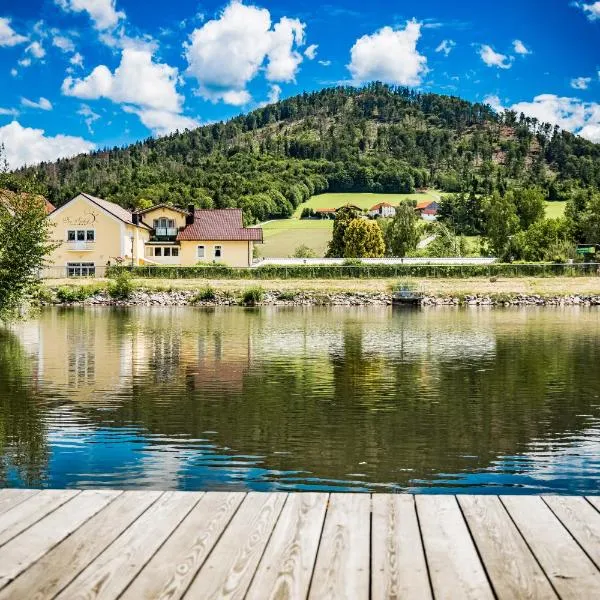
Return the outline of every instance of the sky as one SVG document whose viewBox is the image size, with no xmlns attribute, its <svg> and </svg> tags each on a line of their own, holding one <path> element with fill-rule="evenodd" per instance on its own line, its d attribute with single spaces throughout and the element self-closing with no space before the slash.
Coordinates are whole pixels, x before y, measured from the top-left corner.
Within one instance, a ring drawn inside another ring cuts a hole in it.
<svg viewBox="0 0 600 600">
<path fill-rule="evenodd" d="M 488 103 L 498 111 L 512 109 L 557 125 L 600 144 L 600 0 L 505 0 L 501 4 L 469 0 L 374 0 L 274 1 L 260 0 L 198 1 L 186 0 L 0 0 L 0 140 L 11 168 L 132 142 L 233 117 L 280 98 L 335 85 L 358 85 L 375 80 Z"/>
</svg>

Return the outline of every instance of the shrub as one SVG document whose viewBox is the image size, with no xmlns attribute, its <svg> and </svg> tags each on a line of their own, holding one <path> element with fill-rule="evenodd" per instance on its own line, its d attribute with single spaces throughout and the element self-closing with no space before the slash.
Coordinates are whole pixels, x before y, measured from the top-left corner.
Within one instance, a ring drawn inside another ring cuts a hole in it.
<svg viewBox="0 0 600 600">
<path fill-rule="evenodd" d="M 362 261 L 358 258 L 346 258 L 343 263 L 343 266 L 360 266 L 362 265 Z"/>
<path fill-rule="evenodd" d="M 293 256 L 295 258 L 313 258 L 317 256 L 314 250 L 308 246 L 304 244 L 302 244 L 295 249 Z"/>
<path fill-rule="evenodd" d="M 59 287 L 56 293 L 56 298 L 62 303 L 67 303 L 82 302 L 94 294 L 96 289 L 90 286 L 67 286 L 69 285 Z"/>
<path fill-rule="evenodd" d="M 121 269 L 117 274 L 114 280 L 109 283 L 108 288 L 108 292 L 111 298 L 118 300 L 126 300 L 131 296 L 135 288 L 129 272 Z"/>
<path fill-rule="evenodd" d="M 50 304 L 54 303 L 56 297 L 52 290 L 44 285 L 37 285 L 32 294 L 32 299 L 34 304 Z"/>
<path fill-rule="evenodd" d="M 212 286 L 208 285 L 200 288 L 194 296 L 192 300 L 193 303 L 200 302 L 205 302 L 214 301 L 216 298 L 216 291 Z"/>
<path fill-rule="evenodd" d="M 277 296 L 278 300 L 287 301 L 291 301 L 295 300 L 296 296 L 296 292 L 292 290 L 283 290 L 285 291 L 280 291 Z"/>
<path fill-rule="evenodd" d="M 246 306 L 254 306 L 262 301 L 264 297 L 264 290 L 259 286 L 252 286 L 244 290 L 242 296 L 242 304 Z"/>
</svg>

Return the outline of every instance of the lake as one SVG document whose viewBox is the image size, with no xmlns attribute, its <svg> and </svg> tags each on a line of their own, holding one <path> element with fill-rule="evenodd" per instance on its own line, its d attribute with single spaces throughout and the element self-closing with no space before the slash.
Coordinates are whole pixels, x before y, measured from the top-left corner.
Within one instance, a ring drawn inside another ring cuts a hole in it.
<svg viewBox="0 0 600 600">
<path fill-rule="evenodd" d="M 346 308 L 112 308 L 47 308 L 35 319 L 0 330 L 0 487 L 148 488 L 194 490 L 293 490 L 591 494 L 600 491 L 600 310 L 591 308 L 440 309 L 401 310 L 384 307 Z"/>
</svg>

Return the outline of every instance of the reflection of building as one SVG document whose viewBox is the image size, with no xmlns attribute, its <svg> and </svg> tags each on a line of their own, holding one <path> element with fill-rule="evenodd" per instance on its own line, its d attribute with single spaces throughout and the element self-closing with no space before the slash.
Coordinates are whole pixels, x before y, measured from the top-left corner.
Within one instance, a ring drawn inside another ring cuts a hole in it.
<svg viewBox="0 0 600 600">
<path fill-rule="evenodd" d="M 64 267 L 67 276 L 93 276 L 97 274 L 97 269 L 111 263 L 123 261 L 126 265 L 172 265 L 191 266 L 201 262 L 221 263 L 231 266 L 248 266 L 252 264 L 254 244 L 262 242 L 262 229 L 243 227 L 242 211 L 238 209 L 198 210 L 192 205 L 186 210 L 162 204 L 137 213 L 132 213 L 113 203 L 82 193 L 49 215 L 55 226 L 55 238 L 60 244 L 50 257 L 50 263 L 57 267 Z"/>
</svg>

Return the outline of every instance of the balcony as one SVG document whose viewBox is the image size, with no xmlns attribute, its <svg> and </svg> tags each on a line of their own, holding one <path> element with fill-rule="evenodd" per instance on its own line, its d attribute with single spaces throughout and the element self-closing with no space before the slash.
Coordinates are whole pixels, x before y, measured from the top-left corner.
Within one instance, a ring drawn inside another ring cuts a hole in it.
<svg viewBox="0 0 600 600">
<path fill-rule="evenodd" d="M 164 241 L 173 241 L 177 236 L 178 232 L 178 228 L 155 228 L 152 233 L 151 239 L 155 240 Z"/>
<path fill-rule="evenodd" d="M 80 252 L 86 252 L 93 251 L 95 247 L 95 242 L 77 241 L 67 241 L 67 248 L 69 251 Z"/>
</svg>

